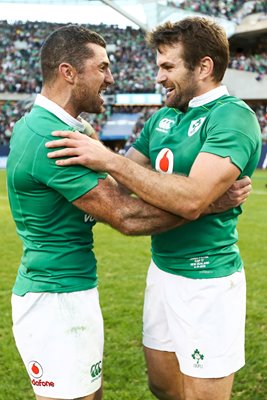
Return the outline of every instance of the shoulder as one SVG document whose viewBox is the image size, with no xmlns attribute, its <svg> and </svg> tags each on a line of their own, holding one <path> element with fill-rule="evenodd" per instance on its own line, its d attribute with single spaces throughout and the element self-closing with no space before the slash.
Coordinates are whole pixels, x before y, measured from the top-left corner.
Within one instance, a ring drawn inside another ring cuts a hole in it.
<svg viewBox="0 0 267 400">
<path fill-rule="evenodd" d="M 256 117 L 254 111 L 242 100 L 236 97 L 232 96 L 227 96 L 217 101 L 215 106 L 212 111 L 212 114 L 218 114 L 221 112 L 225 113 L 226 112 L 232 114 L 239 113 L 237 114 L 247 115 L 252 118 Z"/>
<path fill-rule="evenodd" d="M 145 126 L 153 127 L 159 127 L 159 129 L 167 130 L 171 128 L 171 126 L 175 123 L 177 116 L 181 113 L 179 110 L 172 108 L 167 107 L 163 107 L 152 115 L 146 123 Z"/>
</svg>

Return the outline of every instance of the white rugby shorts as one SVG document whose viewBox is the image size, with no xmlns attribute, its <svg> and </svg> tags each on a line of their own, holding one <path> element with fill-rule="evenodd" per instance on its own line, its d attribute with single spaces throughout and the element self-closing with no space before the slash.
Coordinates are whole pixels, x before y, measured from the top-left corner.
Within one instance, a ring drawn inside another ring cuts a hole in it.
<svg viewBox="0 0 267 400">
<path fill-rule="evenodd" d="M 218 378 L 227 376 L 241 368 L 245 363 L 244 347 L 245 337 L 246 291 L 246 286 L 244 269 L 229 276 L 221 278 L 203 279 L 191 279 L 165 272 L 159 269 L 152 260 L 149 268 L 145 295 L 143 321 L 143 343 L 145 347 L 162 351 L 175 352 L 180 365 L 181 372 L 189 376 L 200 378 Z"/>
<path fill-rule="evenodd" d="M 89 290 L 66 293 L 28 293 L 24 296 L 12 295 L 12 308 L 13 330 L 15 341 L 30 378 L 33 389 L 36 395 L 52 398 L 72 399 L 86 396 L 97 391 L 101 386 L 104 338 L 103 327 L 103 320 L 99 302 L 98 289 L 94 288 Z"/>
</svg>

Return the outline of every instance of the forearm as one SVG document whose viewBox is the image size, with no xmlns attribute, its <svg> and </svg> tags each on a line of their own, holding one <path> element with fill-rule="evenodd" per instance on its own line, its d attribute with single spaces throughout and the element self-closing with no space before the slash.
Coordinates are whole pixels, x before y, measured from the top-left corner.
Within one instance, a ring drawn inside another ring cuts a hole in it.
<svg viewBox="0 0 267 400">
<path fill-rule="evenodd" d="M 161 233 L 180 226 L 188 222 L 188 221 L 180 217 L 156 208 L 145 202 L 141 199 L 134 197 L 120 208 L 120 217 L 115 218 L 110 225 L 127 235 L 148 235 Z"/>
<path fill-rule="evenodd" d="M 124 234 L 129 235 L 149 235 L 162 232 L 177 227 L 187 222 L 184 219 L 152 206 L 141 199 L 127 194 L 120 187 L 111 177 L 107 177 L 104 181 L 100 180 L 99 185 L 80 198 L 74 201 L 74 205 L 88 214 L 92 215 L 96 220 L 107 223 Z"/>
<path fill-rule="evenodd" d="M 194 220 L 204 214 L 221 211 L 221 207 L 216 211 L 211 206 L 217 199 L 225 193 L 240 175 L 239 167 L 232 163 L 230 157 L 223 157 L 210 153 L 199 153 L 192 166 L 188 176 L 169 174 L 163 174 L 144 168 L 151 163 L 149 159 L 137 151 L 133 151 L 130 155 L 132 160 L 118 155 L 112 152 L 100 143 L 76 132 L 60 132 L 54 132 L 55 136 L 67 137 L 63 139 L 53 141 L 46 144 L 47 148 L 66 147 L 48 154 L 49 158 L 61 158 L 56 161 L 57 165 L 64 166 L 79 164 L 98 171 L 107 171 L 122 185 L 145 201 L 161 209 L 189 220 Z M 228 198 L 225 203 L 229 204 Z"/>
<path fill-rule="evenodd" d="M 195 200 L 197 189 L 190 178 L 182 176 L 161 174 L 143 167 L 128 159 L 114 154 L 109 160 L 106 166 L 109 173 L 115 180 L 119 182 L 141 198 L 154 206 L 187 219 L 195 219 L 204 211 L 199 209 Z"/>
<path fill-rule="evenodd" d="M 162 174 L 146 169 L 132 161 L 113 154 L 106 162 L 107 169 L 114 178 L 126 186 L 148 203 L 189 220 L 194 220 L 204 215 L 216 212 L 224 211 L 232 207 L 226 207 L 232 203 L 225 196 L 221 197 L 240 175 L 239 169 L 232 163 L 230 159 L 217 156 L 212 154 L 200 153 L 194 163 L 190 171 L 189 176 L 185 176 L 172 174 Z M 223 200 L 220 205 L 219 196 Z"/>
</svg>

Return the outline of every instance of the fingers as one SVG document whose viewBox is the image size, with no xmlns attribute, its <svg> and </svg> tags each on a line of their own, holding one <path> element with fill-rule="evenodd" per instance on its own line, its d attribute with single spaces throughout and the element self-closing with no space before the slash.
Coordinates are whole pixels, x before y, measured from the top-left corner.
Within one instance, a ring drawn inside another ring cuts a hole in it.
<svg viewBox="0 0 267 400">
<path fill-rule="evenodd" d="M 238 182 L 240 188 L 244 187 L 248 185 L 251 185 L 252 182 L 250 177 L 246 176 L 243 177 L 243 178 L 237 181 L 237 184 Z"/>
<path fill-rule="evenodd" d="M 251 192 L 252 188 L 251 184 L 246 186 L 240 189 L 229 189 L 228 194 L 229 198 L 231 199 L 244 198 L 248 197 Z"/>
<path fill-rule="evenodd" d="M 68 147 L 71 148 L 77 147 L 79 144 L 80 143 L 76 140 L 69 139 L 63 138 L 65 139 L 61 139 L 47 142 L 45 145 L 48 148 Z"/>
<path fill-rule="evenodd" d="M 78 150 L 79 149 L 73 148 L 65 148 L 63 149 L 58 150 L 51 152 L 50 151 L 47 155 L 48 158 L 53 158 L 68 157 L 79 156 L 80 154 Z"/>
<path fill-rule="evenodd" d="M 52 135 L 63 139 L 53 140 L 48 142 L 44 145 L 49 149 L 60 148 L 60 149 L 50 152 L 47 155 L 48 158 L 53 159 L 57 158 L 56 162 L 55 160 L 56 165 L 63 166 L 68 166 L 72 165 L 83 164 L 83 157 L 84 149 L 88 144 L 91 139 L 85 135 L 78 132 L 66 131 L 53 131 Z M 66 157 L 63 159 L 61 158 Z"/>
<path fill-rule="evenodd" d="M 83 139 L 87 136 L 77 131 L 54 131 L 50 134 L 53 136 L 59 137 L 63 137 L 73 139 Z"/>
<path fill-rule="evenodd" d="M 247 186 L 251 186 L 251 179 L 247 176 L 246 176 L 241 179 L 234 182 L 230 189 L 232 190 L 245 188 Z"/>
<path fill-rule="evenodd" d="M 251 180 L 247 175 L 240 180 L 236 181 L 229 189 L 227 193 L 230 199 L 238 201 L 240 203 L 244 202 L 249 195 L 252 189 Z"/>
<path fill-rule="evenodd" d="M 81 160 L 80 162 L 80 157 L 74 157 L 70 158 L 57 160 L 55 161 L 56 165 L 61 166 L 68 166 L 80 164 L 81 166 L 82 164 Z"/>
</svg>

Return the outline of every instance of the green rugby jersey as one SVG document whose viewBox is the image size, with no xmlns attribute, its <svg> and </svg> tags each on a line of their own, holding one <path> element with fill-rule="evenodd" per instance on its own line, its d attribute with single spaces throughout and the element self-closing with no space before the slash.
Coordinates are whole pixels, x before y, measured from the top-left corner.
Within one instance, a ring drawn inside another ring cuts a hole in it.
<svg viewBox="0 0 267 400">
<path fill-rule="evenodd" d="M 261 133 L 257 119 L 253 111 L 242 101 L 229 95 L 223 86 L 208 93 L 208 96 L 199 96 L 204 100 L 190 102 L 187 112 L 183 113 L 173 108 L 163 108 L 157 112 L 148 120 L 133 147 L 150 159 L 153 168 L 162 172 L 189 175 L 190 169 L 199 152 L 206 152 L 215 154 L 222 157 L 230 157 L 231 161 L 240 169 L 240 177 L 246 175 L 251 176 L 257 165 L 260 156 L 261 146 Z M 159 268 L 167 272 L 191 278 L 210 278 L 226 276 L 242 268 L 242 260 L 236 243 L 238 239 L 236 228 L 238 214 L 242 212 L 241 207 L 237 207 L 226 212 L 208 215 L 167 232 L 152 236 L 152 256 L 153 260 Z M 210 93 L 214 95 L 210 101 Z"/>
<path fill-rule="evenodd" d="M 10 152 L 7 163 L 7 172 L 8 192 L 11 210 L 16 226 L 17 232 L 23 243 L 23 253 L 13 291 L 16 295 L 23 295 L 28 292 L 69 292 L 89 289 L 97 285 L 96 261 L 93 251 L 93 237 L 92 230 L 95 220 L 71 204 L 73 201 L 97 186 L 99 178 L 105 178 L 106 174 L 95 172 L 81 166 L 60 167 L 56 165 L 54 160 L 47 158 L 48 149 L 44 146 L 46 142 L 56 138 L 51 136 L 51 132 L 55 130 L 74 130 L 76 121 L 76 130 L 80 123 L 55 104 L 56 115 L 39 105 L 34 105 L 32 111 L 16 123 L 11 139 Z M 46 99 L 43 104 L 53 103 Z"/>
</svg>

